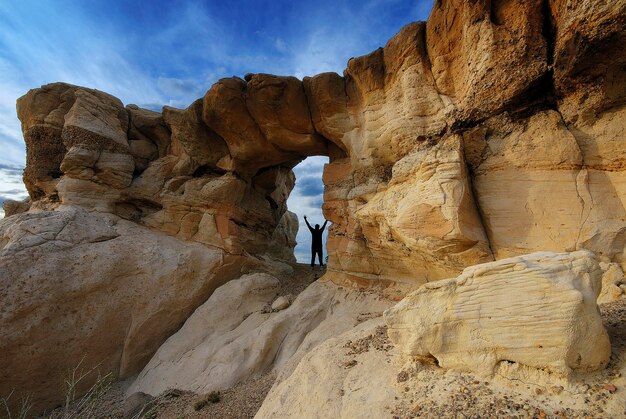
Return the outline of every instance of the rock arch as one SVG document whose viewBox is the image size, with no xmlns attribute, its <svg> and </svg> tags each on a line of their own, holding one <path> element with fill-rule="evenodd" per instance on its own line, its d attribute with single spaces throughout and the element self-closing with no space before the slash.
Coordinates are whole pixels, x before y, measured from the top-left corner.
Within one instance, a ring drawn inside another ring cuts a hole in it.
<svg viewBox="0 0 626 419">
<path fill-rule="evenodd" d="M 0 221 L 0 274 L 4 312 L 1 337 L 0 390 L 30 389 L 38 394 L 38 407 L 46 407 L 63 398 L 50 380 L 59 378 L 87 348 L 95 349 L 91 365 L 99 363 L 122 378 L 138 372 L 157 348 L 220 284 L 262 264 L 294 181 L 291 168 L 308 155 L 329 155 L 330 161 L 324 171 L 324 215 L 330 220 L 328 280 L 354 285 L 414 287 L 430 280 L 456 276 L 467 265 L 535 251 L 591 250 L 616 270 L 626 265 L 624 245 L 626 188 L 624 139 L 626 46 L 624 2 L 512 1 L 472 2 L 449 0 L 436 2 L 428 21 L 407 25 L 383 47 L 369 54 L 349 61 L 343 76 L 328 72 L 302 80 L 261 74 L 221 80 L 203 97 L 184 110 L 165 108 L 161 114 L 122 103 L 108 94 L 91 89 L 57 83 L 34 89 L 18 100 L 17 108 L 27 146 L 25 181 L 32 199 L 32 211 Z M 64 339 L 73 328 L 81 329 L 71 346 Z M 94 273 L 82 259 L 103 270 Z M 47 347 L 34 347 L 31 343 L 46 341 Z M 93 258 L 101 248 L 105 258 Z"/>
</svg>

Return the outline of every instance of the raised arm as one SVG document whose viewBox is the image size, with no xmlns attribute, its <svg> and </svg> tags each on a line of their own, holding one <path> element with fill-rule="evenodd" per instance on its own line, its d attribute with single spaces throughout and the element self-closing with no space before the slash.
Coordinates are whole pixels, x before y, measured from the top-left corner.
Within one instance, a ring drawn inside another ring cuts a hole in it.
<svg viewBox="0 0 626 419">
<path fill-rule="evenodd" d="M 325 231 L 324 230 L 327 224 L 328 220 L 325 220 L 325 221 L 321 228 L 321 231 Z"/>
<path fill-rule="evenodd" d="M 305 223 L 306 223 L 308 227 L 311 232 L 313 231 L 313 229 L 309 223 L 306 216 L 304 217 Z"/>
</svg>

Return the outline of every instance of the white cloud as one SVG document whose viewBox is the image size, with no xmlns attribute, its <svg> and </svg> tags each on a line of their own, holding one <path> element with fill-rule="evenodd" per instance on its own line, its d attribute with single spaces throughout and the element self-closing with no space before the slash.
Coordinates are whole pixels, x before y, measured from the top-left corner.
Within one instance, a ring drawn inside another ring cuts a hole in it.
<svg viewBox="0 0 626 419">
<path fill-rule="evenodd" d="M 279 37 L 275 39 L 275 44 L 274 44 L 276 49 L 281 52 L 286 52 L 287 50 L 287 44 L 284 40 Z"/>
</svg>

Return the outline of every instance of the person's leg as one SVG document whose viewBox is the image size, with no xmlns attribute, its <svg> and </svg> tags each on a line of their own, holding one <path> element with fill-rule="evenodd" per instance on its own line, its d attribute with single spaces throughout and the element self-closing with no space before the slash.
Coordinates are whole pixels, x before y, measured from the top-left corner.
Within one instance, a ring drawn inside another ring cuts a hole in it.
<svg viewBox="0 0 626 419">
<path fill-rule="evenodd" d="M 311 268 L 313 271 L 315 261 L 315 257 L 316 253 L 315 254 L 315 249 L 312 249 L 311 262 Z"/>
<path fill-rule="evenodd" d="M 322 267 L 324 266 L 323 261 L 323 254 L 322 250 L 318 250 L 318 258 L 320 266 Z"/>
</svg>

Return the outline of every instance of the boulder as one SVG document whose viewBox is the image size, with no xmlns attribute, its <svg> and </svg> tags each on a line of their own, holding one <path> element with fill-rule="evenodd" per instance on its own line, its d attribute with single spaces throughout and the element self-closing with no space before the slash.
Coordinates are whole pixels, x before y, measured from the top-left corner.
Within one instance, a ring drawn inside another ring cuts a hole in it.
<svg viewBox="0 0 626 419">
<path fill-rule="evenodd" d="M 435 358 L 441 367 L 472 371 L 491 376 L 500 363 L 516 363 L 566 376 L 574 372 L 589 372 L 603 368 L 608 362 L 612 350 L 595 301 L 600 293 L 602 272 L 594 255 L 586 250 L 570 253 L 557 253 L 541 252 L 473 266 L 465 269 L 459 277 L 426 284 L 386 311 L 384 316 L 390 338 L 401 351 L 411 356 Z"/>
<path fill-rule="evenodd" d="M 26 212 L 30 209 L 31 203 L 30 198 L 20 201 L 7 200 L 2 203 L 3 208 L 5 217 L 9 217 L 9 216 Z"/>
<path fill-rule="evenodd" d="M 114 378 L 122 378 L 137 374 L 157 349 L 211 293 L 217 287 L 245 269 L 245 260 L 229 257 L 223 251 L 196 243 L 184 242 L 112 215 L 86 211 L 75 207 L 67 207 L 62 210 L 24 213 L 0 220 L 0 353 L 0 396 L 5 397 L 14 390 L 15 394 L 30 395 L 35 409 L 49 408 L 65 398 L 64 389 L 60 384 L 68 372 L 81 365 L 85 372 L 96 366 L 102 374 L 111 373 Z M 77 394 L 87 390 L 96 378 L 93 373 L 80 383 Z"/>
<path fill-rule="evenodd" d="M 290 304 L 290 299 L 286 296 L 280 296 L 272 303 L 271 308 L 274 311 L 278 311 L 286 309 Z"/>
</svg>

